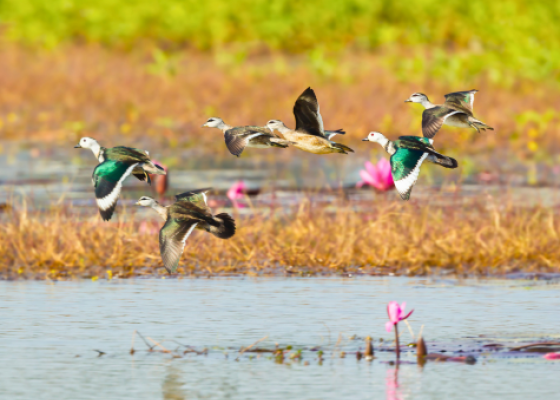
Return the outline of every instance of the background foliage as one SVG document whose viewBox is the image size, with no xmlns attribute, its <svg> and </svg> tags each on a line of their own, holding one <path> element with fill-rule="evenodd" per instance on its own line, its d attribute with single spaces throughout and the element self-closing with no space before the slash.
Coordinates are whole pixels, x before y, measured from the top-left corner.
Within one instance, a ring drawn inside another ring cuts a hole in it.
<svg viewBox="0 0 560 400">
<path fill-rule="evenodd" d="M 212 0 L 169 0 L 165 1 L 141 0 L 130 1 L 100 0 L 87 2 L 76 0 L 1 0 L 0 5 L 0 23 L 10 40 L 34 46 L 56 47 L 62 43 L 82 41 L 127 48 L 146 42 L 178 48 L 191 47 L 203 50 L 233 49 L 242 56 L 248 52 L 272 49 L 293 52 L 308 52 L 316 58 L 327 52 L 351 48 L 370 51 L 381 49 L 404 61 L 397 66 L 401 73 L 427 68 L 446 79 L 452 71 L 473 75 L 484 72 L 494 81 L 513 84 L 515 76 L 533 79 L 557 78 L 560 62 L 560 2 L 552 0 L 533 2 L 520 0 L 498 1 L 476 0 L 419 0 L 402 2 L 385 0 L 310 0 L 304 1 L 282 0 L 240 0 L 234 1 Z"/>
</svg>

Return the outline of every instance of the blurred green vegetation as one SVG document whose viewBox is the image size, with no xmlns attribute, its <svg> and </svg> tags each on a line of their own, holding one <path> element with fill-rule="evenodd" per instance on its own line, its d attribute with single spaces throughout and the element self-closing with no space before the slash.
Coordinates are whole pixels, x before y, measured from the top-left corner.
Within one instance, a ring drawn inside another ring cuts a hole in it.
<svg viewBox="0 0 560 400">
<path fill-rule="evenodd" d="M 169 0 L 165 1 L 139 0 L 128 1 L 112 0 L 80 1 L 76 0 L 0 0 L 0 25 L 10 40 L 30 45 L 51 48 L 67 42 L 93 42 L 127 49 L 145 42 L 178 48 L 191 47 L 202 50 L 216 50 L 231 49 L 243 53 L 265 48 L 293 52 L 308 52 L 312 60 L 321 59 L 323 52 L 334 52 L 346 49 L 369 50 L 384 49 L 397 72 L 404 75 L 423 68 L 447 80 L 458 74 L 474 75 L 485 72 L 494 82 L 505 81 L 512 84 L 516 76 L 538 80 L 560 76 L 560 2 L 552 0 L 534 1 L 515 0 L 501 1 L 473 0 L 422 0 L 402 2 L 385 0 L 239 0 L 235 1 L 215 0 Z M 167 65 L 155 65 L 155 70 L 168 69 Z M 167 60 L 160 59 L 158 64 L 165 64 Z"/>
</svg>

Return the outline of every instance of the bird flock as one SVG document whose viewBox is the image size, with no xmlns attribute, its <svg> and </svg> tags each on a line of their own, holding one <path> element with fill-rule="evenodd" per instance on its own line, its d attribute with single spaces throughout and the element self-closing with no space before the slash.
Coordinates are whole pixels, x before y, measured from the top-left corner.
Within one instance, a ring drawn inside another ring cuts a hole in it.
<svg viewBox="0 0 560 400">
<path fill-rule="evenodd" d="M 458 161 L 435 151 L 432 139 L 444 124 L 461 128 L 473 128 L 480 132 L 492 128 L 473 116 L 474 96 L 477 90 L 447 93 L 444 104 L 432 104 L 424 93 L 413 93 L 405 102 L 420 103 L 425 109 L 422 115 L 422 136 L 402 136 L 393 142 L 378 132 L 370 132 L 363 141 L 377 142 L 390 156 L 391 173 L 398 193 L 403 200 L 408 200 L 419 175 L 422 162 L 427 161 L 446 168 L 457 168 Z M 297 99 L 294 106 L 295 129 L 288 128 L 281 120 L 269 120 L 265 126 L 247 126 L 233 127 L 226 124 L 221 118 L 211 117 L 201 127 L 218 128 L 223 132 L 226 146 L 231 154 L 239 157 L 246 148 L 281 148 L 294 147 L 313 154 L 354 153 L 350 147 L 332 140 L 335 135 L 345 135 L 344 129 L 325 130 L 317 98 L 312 88 L 307 88 Z M 164 266 L 171 273 L 176 271 L 187 240 L 194 229 L 204 230 L 221 239 L 229 239 L 236 233 L 235 220 L 227 213 L 213 214 L 207 203 L 206 193 L 210 188 L 191 191 L 176 195 L 174 204 L 163 206 L 157 201 L 147 196 L 141 196 L 136 205 L 150 207 L 166 221 L 159 232 L 160 251 Z M 93 171 L 92 179 L 97 205 L 102 219 L 106 221 L 111 219 L 121 191 L 123 181 L 130 175 L 151 185 L 150 175 L 166 175 L 165 170 L 151 160 L 148 151 L 124 146 L 109 148 L 102 147 L 94 138 L 83 137 L 75 148 L 86 148 L 91 150 L 99 163 Z"/>
</svg>

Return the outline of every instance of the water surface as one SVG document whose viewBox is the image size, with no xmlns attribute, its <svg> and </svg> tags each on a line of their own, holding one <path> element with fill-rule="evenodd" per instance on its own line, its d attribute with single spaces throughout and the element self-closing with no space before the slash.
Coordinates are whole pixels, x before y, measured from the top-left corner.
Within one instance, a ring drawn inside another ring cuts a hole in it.
<svg viewBox="0 0 560 400">
<path fill-rule="evenodd" d="M 388 342 L 394 337 L 384 330 L 386 303 L 391 300 L 406 301 L 407 307 L 416 309 L 409 321 L 416 335 L 422 326 L 431 351 L 439 351 L 459 343 L 467 348 L 483 343 L 507 343 L 559 338 L 560 330 L 558 284 L 529 281 L 465 281 L 399 278 L 343 279 L 240 279 L 211 279 L 48 282 L 0 282 L 0 397 L 8 399 L 158 399 L 304 399 L 381 398 L 423 399 L 500 398 L 507 399 L 554 398 L 560 390 L 560 362 L 546 361 L 540 355 L 516 358 L 479 354 L 476 365 L 457 363 L 428 363 L 423 369 L 413 364 L 401 364 L 398 371 L 387 362 L 395 357 L 391 352 L 377 351 L 374 362 L 357 361 L 353 352 L 364 348 L 363 337 L 372 335 L 378 348 L 380 338 Z M 174 359 L 168 354 L 145 352 L 146 346 L 136 336 L 134 356 L 129 354 L 132 335 L 135 329 L 173 350 L 178 346 L 173 340 L 209 351 L 207 356 L 190 354 Z M 267 336 L 259 347 L 290 346 L 303 350 L 303 361 L 286 360 L 283 364 L 275 363 L 269 354 L 259 355 L 245 353 L 236 362 L 237 350 Z M 412 339 L 407 328 L 403 325 L 402 341 Z M 324 362 L 319 363 L 316 348 L 324 350 Z M 404 361 L 415 361 L 411 352 L 403 356 Z M 346 358 L 340 358 L 340 351 L 346 351 Z M 100 358 L 96 349 L 105 353 Z"/>
</svg>

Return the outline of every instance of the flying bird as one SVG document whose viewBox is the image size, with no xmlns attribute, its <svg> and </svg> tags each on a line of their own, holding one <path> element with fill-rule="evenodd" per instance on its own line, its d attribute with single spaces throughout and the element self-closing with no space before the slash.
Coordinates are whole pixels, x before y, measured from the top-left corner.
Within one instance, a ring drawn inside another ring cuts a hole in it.
<svg viewBox="0 0 560 400">
<path fill-rule="evenodd" d="M 121 191 L 123 181 L 131 174 L 140 180 L 151 184 L 151 180 L 148 174 L 165 175 L 166 173 L 162 167 L 152 162 L 147 151 L 134 148 L 120 146 L 112 148 L 103 148 L 96 140 L 89 137 L 83 137 L 74 148 L 86 148 L 91 150 L 99 162 L 93 172 L 92 179 L 96 200 L 100 214 L 103 220 L 107 221 L 111 219 Z"/>
<path fill-rule="evenodd" d="M 194 229 L 204 230 L 221 239 L 229 239 L 235 234 L 236 228 L 234 219 L 227 213 L 212 215 L 210 208 L 207 206 L 206 193 L 211 188 L 206 188 L 183 193 L 175 196 L 176 202 L 168 206 L 162 206 L 155 200 L 147 196 L 141 197 L 136 204 L 145 207 L 151 207 L 166 221 L 159 233 L 159 241 L 160 251 L 164 266 L 169 273 L 176 272 L 182 254 L 187 240 Z"/>
<path fill-rule="evenodd" d="M 354 151 L 347 146 L 330 140 L 337 134 L 343 134 L 346 132 L 341 129 L 332 131 L 324 130 L 322 117 L 320 113 L 320 109 L 317 98 L 313 90 L 309 87 L 302 93 L 296 101 L 293 110 L 296 122 L 296 129 L 289 129 L 281 120 L 269 120 L 266 126 L 272 131 L 276 129 L 289 141 L 294 142 L 293 146 L 307 152 L 315 154 L 323 154 L 338 153 L 347 154 Z"/>
<path fill-rule="evenodd" d="M 405 102 L 421 103 L 425 109 L 422 115 L 422 126 L 423 136 L 432 139 L 442 126 L 447 125 L 462 128 L 474 128 L 479 132 L 487 129 L 494 130 L 494 129 L 474 117 L 473 112 L 474 95 L 478 90 L 456 92 L 445 95 L 446 101 L 440 105 L 432 104 L 424 93 L 413 93 Z"/>
<path fill-rule="evenodd" d="M 442 155 L 434 150 L 433 145 L 433 140 L 415 136 L 401 136 L 397 141 L 391 141 L 379 132 L 370 132 L 368 136 L 362 140 L 367 141 L 376 142 L 382 146 L 386 152 L 390 155 L 391 173 L 394 181 L 395 187 L 403 200 L 409 200 L 411 192 L 418 178 L 423 161 L 428 161 L 446 168 L 457 168 L 458 164 L 456 160 L 450 157 Z"/>
<path fill-rule="evenodd" d="M 206 127 L 217 128 L 223 131 L 226 145 L 230 153 L 238 157 L 243 152 L 246 147 L 259 148 L 268 148 L 273 147 L 286 148 L 292 143 L 274 134 L 267 128 L 255 126 L 232 127 L 226 124 L 221 118 L 211 117 L 201 127 Z"/>
</svg>

